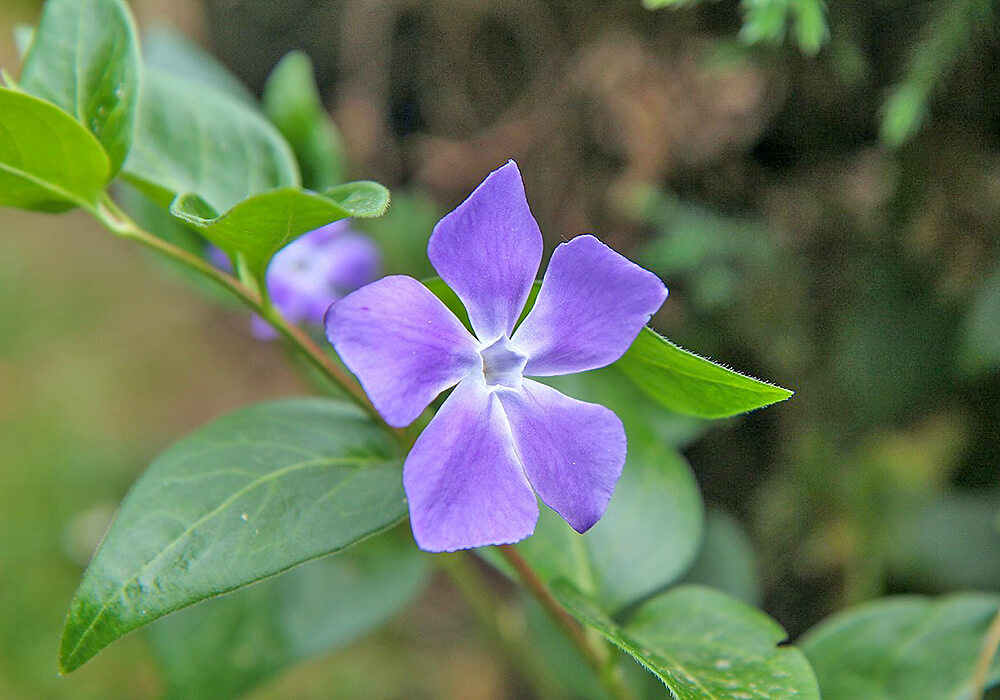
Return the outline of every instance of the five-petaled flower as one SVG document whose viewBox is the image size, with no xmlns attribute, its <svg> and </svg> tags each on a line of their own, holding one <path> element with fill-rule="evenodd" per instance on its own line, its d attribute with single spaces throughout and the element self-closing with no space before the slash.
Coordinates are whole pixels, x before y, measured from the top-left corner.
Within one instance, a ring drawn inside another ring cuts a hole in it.
<svg viewBox="0 0 1000 700">
<path fill-rule="evenodd" d="M 406 276 L 387 276 L 333 303 L 326 315 L 326 334 L 388 424 L 402 428 L 416 419 L 439 393 L 456 386 L 417 440 L 405 461 L 403 478 L 414 536 L 421 549 L 446 551 L 519 541 L 533 533 L 539 512 L 535 494 L 582 534 L 602 517 L 627 456 L 622 421 L 608 408 L 570 398 L 543 383 L 526 378 L 571 374 L 609 365 L 623 354 L 668 294 L 661 280 L 588 235 L 575 237 L 554 250 L 534 307 L 517 327 L 541 260 L 543 239 L 527 203 L 519 171 L 512 161 L 489 175 L 468 199 L 436 225 L 428 246 L 429 261 L 466 307 L 475 336 L 421 282 Z"/>
</svg>

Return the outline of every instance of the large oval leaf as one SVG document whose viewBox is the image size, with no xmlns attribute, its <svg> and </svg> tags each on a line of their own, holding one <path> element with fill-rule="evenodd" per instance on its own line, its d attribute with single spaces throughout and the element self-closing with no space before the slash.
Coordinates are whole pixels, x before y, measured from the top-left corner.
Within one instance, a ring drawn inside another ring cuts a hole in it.
<svg viewBox="0 0 1000 700">
<path fill-rule="evenodd" d="M 134 485 L 89 567 L 72 602 L 62 640 L 60 662 L 63 671 L 74 670 L 115 639 L 174 610 L 261 579 L 308 560 L 347 547 L 402 520 L 407 510 L 401 482 L 401 459 L 386 434 L 357 408 L 332 400 L 302 399 L 277 401 L 239 410 L 202 428 L 168 449 Z"/>
<path fill-rule="evenodd" d="M 718 418 L 732 416 L 788 399 L 793 392 L 734 371 L 680 348 L 648 328 L 644 328 L 624 356 L 612 366 L 619 369 L 646 393 L 667 408 L 680 413 L 707 418 Z"/>
<path fill-rule="evenodd" d="M 109 164 L 103 149 L 93 136 L 69 115 L 49 102 L 21 92 L 0 88 L 0 173 L 0 205 L 50 212 L 64 211 L 75 206 L 95 206 L 108 178 Z"/>
<path fill-rule="evenodd" d="M 429 559 L 417 550 L 409 533 L 391 532 L 363 543 L 343 553 L 315 561 L 241 591 L 206 602 L 164 618 L 147 628 L 154 652 L 164 670 L 170 697 L 191 700 L 238 696 L 284 668 L 352 641 L 393 617 L 424 589 L 430 574 Z"/>
<path fill-rule="evenodd" d="M 253 194 L 276 188 L 299 184 L 299 177 L 293 154 L 284 139 L 260 113 L 236 99 L 208 86 L 196 79 L 179 77 L 147 66 L 134 146 L 124 169 L 126 176 L 165 209 L 178 193 L 196 193 L 217 212 L 223 212 Z"/>
<path fill-rule="evenodd" d="M 824 700 L 932 700 L 969 698 L 972 686 L 973 670 L 991 621 L 997 614 L 1000 596 L 970 593 L 949 595 L 936 600 L 917 596 L 902 596 L 874 601 L 837 614 L 821 623 L 803 638 L 802 647 L 815 668 Z M 988 671 L 987 687 L 1000 683 L 1000 657 L 996 657 Z"/>
<path fill-rule="evenodd" d="M 25 60 L 20 80 L 22 89 L 57 105 L 70 114 L 94 134 L 107 153 L 111 167 L 109 177 L 117 173 L 129 152 L 132 140 L 140 87 L 141 64 L 134 22 L 126 4 L 121 0 L 46 0 L 42 17 Z"/>
<path fill-rule="evenodd" d="M 786 638 L 784 630 L 766 615 L 720 592 L 696 586 L 677 587 L 646 602 L 622 626 L 607 617 L 593 600 L 582 594 L 570 584 L 561 580 L 554 585 L 553 592 L 570 613 L 587 625 L 596 629 L 611 642 L 628 653 L 660 679 L 678 700 L 704 700 L 708 698 L 740 698 L 747 700 L 820 699 L 816 680 L 804 655 L 794 647 L 777 645 Z"/>
</svg>

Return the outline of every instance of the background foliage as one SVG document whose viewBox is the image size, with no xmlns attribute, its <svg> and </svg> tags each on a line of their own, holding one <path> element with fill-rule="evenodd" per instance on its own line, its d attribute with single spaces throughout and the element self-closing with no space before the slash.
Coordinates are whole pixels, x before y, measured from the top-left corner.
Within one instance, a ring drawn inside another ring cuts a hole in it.
<svg viewBox="0 0 1000 700">
<path fill-rule="evenodd" d="M 579 231 L 595 230 L 667 280 L 672 295 L 656 322 L 672 339 L 798 390 L 792 402 L 712 428 L 674 418 L 650 427 L 682 446 L 709 505 L 706 541 L 686 577 L 761 604 L 796 637 L 840 608 L 894 592 L 995 591 L 999 579 L 1000 381 L 1000 106 L 994 78 L 1000 71 L 995 2 L 983 1 L 832 3 L 825 26 L 820 2 L 702 2 L 650 12 L 637 3 L 464 3 L 191 2 L 133 2 L 142 26 L 167 19 L 200 39 L 256 93 L 285 52 L 303 48 L 316 63 L 320 101 L 334 114 L 342 139 L 324 143 L 301 128 L 295 114 L 276 115 L 281 85 L 270 84 L 264 104 L 294 147 L 342 153 L 347 175 L 376 178 L 393 188 L 393 207 L 370 230 L 387 246 L 389 271 L 415 273 L 432 223 L 506 157 L 518 159 L 548 247 Z M 53 660 L 62 611 L 113 508 L 138 472 L 174 438 L 239 405 L 303 391 L 276 349 L 249 341 L 245 320 L 167 275 L 149 275 L 146 260 L 76 215 L 49 219 L 3 210 L 0 267 L 0 676 L 0 697 L 145 697 L 169 689 L 183 696 L 184 677 L 164 677 L 153 656 L 185 620 L 167 618 L 144 640 L 134 636 L 68 678 L 56 680 Z M 257 696 L 326 696 L 332 684 L 357 697 L 397 697 L 417 695 L 491 698 L 518 695 L 523 678 L 496 660 L 445 582 L 435 578 L 417 603 L 375 636 L 268 681 Z M 14 2 L 0 6 L 0 64 L 16 66 L 12 26 L 37 20 L 38 2 Z M 270 673 L 316 649 L 290 633 L 261 660 L 233 659 Z M 920 621 L 933 603 L 918 597 L 885 611 L 903 629 Z M 980 598 L 935 598 L 981 624 Z M 239 101 L 251 99 L 226 72 L 195 64 Z M 147 61 L 165 67 L 180 55 L 147 36 Z M 219 153 L 210 164 L 236 186 L 243 170 Z M 837 627 L 817 627 L 804 649 L 814 656 Z M 513 614 L 509 623 L 544 635 L 545 620 Z M 837 625 L 864 625 L 883 609 L 867 607 Z M 223 192 L 213 206 L 222 212 L 241 196 Z M 316 172 L 315 182 L 339 182 L 342 174 Z M 259 586 L 253 596 L 288 595 Z M 262 631 L 273 621 L 250 619 Z"/>
</svg>

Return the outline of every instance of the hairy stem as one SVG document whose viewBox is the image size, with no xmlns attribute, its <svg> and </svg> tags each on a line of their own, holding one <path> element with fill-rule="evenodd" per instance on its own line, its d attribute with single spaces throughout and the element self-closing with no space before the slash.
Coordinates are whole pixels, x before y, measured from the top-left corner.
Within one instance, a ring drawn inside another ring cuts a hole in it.
<svg viewBox="0 0 1000 700">
<path fill-rule="evenodd" d="M 599 679 L 617 700 L 628 700 L 633 697 L 617 668 L 612 668 L 607 648 L 593 643 L 584 630 L 558 602 L 537 574 L 512 545 L 500 545 L 498 550 L 515 570 L 524 585 L 566 633 L 570 639 L 583 655 Z"/>
<path fill-rule="evenodd" d="M 992 661 L 1000 647 L 1000 611 L 998 611 L 986 633 L 981 650 L 974 668 L 970 698 L 974 700 L 981 700 L 984 695 L 988 674 Z"/>
<path fill-rule="evenodd" d="M 137 242 L 177 262 L 211 280 L 227 290 L 266 321 L 287 341 L 294 347 L 309 364 L 345 391 L 348 397 L 396 436 L 400 436 L 399 431 L 386 425 L 367 397 L 360 385 L 317 346 L 313 340 L 295 325 L 291 324 L 271 305 L 262 300 L 261 296 L 227 273 L 216 268 L 201 258 L 142 229 L 123 212 L 108 196 L 93 213 L 99 221 L 117 235 Z"/>
</svg>

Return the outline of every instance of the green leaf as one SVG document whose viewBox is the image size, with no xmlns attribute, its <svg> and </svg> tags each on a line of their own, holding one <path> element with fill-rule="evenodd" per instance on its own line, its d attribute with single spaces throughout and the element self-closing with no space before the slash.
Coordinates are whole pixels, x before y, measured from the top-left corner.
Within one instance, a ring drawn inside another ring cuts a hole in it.
<svg viewBox="0 0 1000 700">
<path fill-rule="evenodd" d="M 717 509 L 711 509 L 706 513 L 705 532 L 702 547 L 694 563 L 684 578 L 684 583 L 704 585 L 724 592 L 751 605 L 758 605 L 762 597 L 760 578 L 752 542 L 738 522 L 727 512 Z"/>
<path fill-rule="evenodd" d="M 645 327 L 622 358 L 612 365 L 619 369 L 649 395 L 670 410 L 685 414 L 707 418 L 721 418 L 757 409 L 789 398 L 793 392 L 734 371 L 680 348 L 650 329 Z"/>
<path fill-rule="evenodd" d="M 825 700 L 853 700 L 860 698 L 875 700 L 934 700 L 969 697 L 974 666 L 990 623 L 997 613 L 1000 600 L 996 595 L 965 593 L 933 599 L 916 596 L 901 596 L 873 601 L 839 613 L 821 623 L 803 638 L 802 647 L 813 665 Z M 996 657 L 988 672 L 988 687 L 1000 683 L 1000 657 Z"/>
<path fill-rule="evenodd" d="M 312 562 L 243 590 L 170 615 L 147 628 L 152 647 L 164 671 L 170 697 L 186 699 L 236 697 L 288 666 L 348 643 L 384 623 L 412 601 L 425 588 L 430 572 L 428 558 L 416 549 L 408 533 L 393 532 L 365 542 L 341 554 Z"/>
<path fill-rule="evenodd" d="M 640 333 L 629 349 L 612 367 L 622 372 L 649 396 L 665 407 L 678 413 L 704 418 L 723 418 L 754 410 L 789 398 L 793 392 L 737 372 L 698 356 L 675 345 L 646 326 Z M 457 295 L 438 277 L 423 280 L 423 284 L 433 293 L 469 328 L 468 315 Z M 521 316 L 522 319 L 531 310 L 541 283 L 536 281 Z"/>
<path fill-rule="evenodd" d="M 134 21 L 126 4 L 120 0 L 48 0 L 24 64 L 20 80 L 22 89 L 55 104 L 73 116 L 96 136 L 106 152 L 111 166 L 109 176 L 115 175 L 128 155 L 132 141 L 139 95 L 141 64 Z"/>
<path fill-rule="evenodd" d="M 30 47 L 34 39 L 35 33 L 35 28 L 32 24 L 18 23 L 13 28 L 13 33 L 14 41 L 19 57 L 23 59 Z"/>
<path fill-rule="evenodd" d="M 61 212 L 77 206 L 94 207 L 108 178 L 109 164 L 105 152 L 93 135 L 62 110 L 48 102 L 22 92 L 0 87 L 0 205 L 49 212 Z"/>
<path fill-rule="evenodd" d="M 183 34 L 167 26 L 159 25 L 151 28 L 144 33 L 143 50 L 145 65 L 165 72 L 183 79 L 194 80 L 209 86 L 234 98 L 255 110 L 259 109 L 257 99 L 249 89 L 219 61 Z"/>
<path fill-rule="evenodd" d="M 264 111 L 290 144 L 298 160 L 302 173 L 303 183 L 309 188 L 321 190 L 341 182 L 346 178 L 345 156 L 339 133 L 323 106 L 317 90 L 312 63 L 307 55 L 300 51 L 293 51 L 285 56 L 274 69 L 265 83 L 262 100 Z"/>
<path fill-rule="evenodd" d="M 997 331 L 1000 326 L 1000 266 L 996 271 L 984 282 L 976 294 L 963 324 L 960 349 L 960 363 L 964 371 L 969 374 L 975 374 L 1000 368 L 1000 335 Z"/>
<path fill-rule="evenodd" d="M 557 581 L 552 592 L 573 616 L 597 630 L 611 642 L 628 653 L 660 679 L 678 700 L 702 700 L 706 698 L 732 698 L 780 700 L 786 698 L 805 700 L 819 697 L 815 678 L 803 654 L 792 646 L 777 646 L 786 636 L 784 630 L 766 615 L 720 592 L 696 586 L 677 587 L 646 602 L 620 626 L 602 612 L 594 600 L 584 595 L 566 581 Z"/>
<path fill-rule="evenodd" d="M 262 283 L 269 262 L 275 253 L 299 236 L 334 221 L 350 217 L 375 217 L 384 212 L 389 202 L 389 191 L 378 183 L 363 181 L 336 186 L 321 194 L 292 187 L 281 188 L 250 196 L 219 217 L 209 204 L 196 195 L 181 195 L 170 205 L 170 214 L 198 231 L 206 238 L 227 252 L 242 255 L 251 273 Z"/>
<path fill-rule="evenodd" d="M 277 188 L 298 185 L 300 181 L 293 154 L 284 139 L 261 114 L 234 98 L 208 87 L 197 79 L 179 77 L 147 67 L 134 147 L 124 169 L 127 177 L 163 208 L 167 208 L 178 194 L 196 194 L 216 212 L 224 212 L 251 195 Z"/>
<path fill-rule="evenodd" d="M 893 545 L 888 554 L 894 571 L 899 576 L 916 583 L 916 590 L 948 591 L 953 590 L 994 590 L 1000 580 L 1000 535 L 994 526 L 997 517 L 998 501 L 994 492 L 965 489 L 942 493 L 925 507 L 908 509 L 908 520 L 892 538 Z"/>
<path fill-rule="evenodd" d="M 170 612 L 267 577 L 314 558 L 344 549 L 403 520 L 407 512 L 401 481 L 401 459 L 383 431 L 355 407 L 332 400 L 300 399 L 276 401 L 242 409 L 219 419 L 181 440 L 156 459 L 127 495 L 116 518 L 91 563 L 72 602 L 61 642 L 60 663 L 63 672 L 73 671 L 117 638 Z"/>
</svg>

